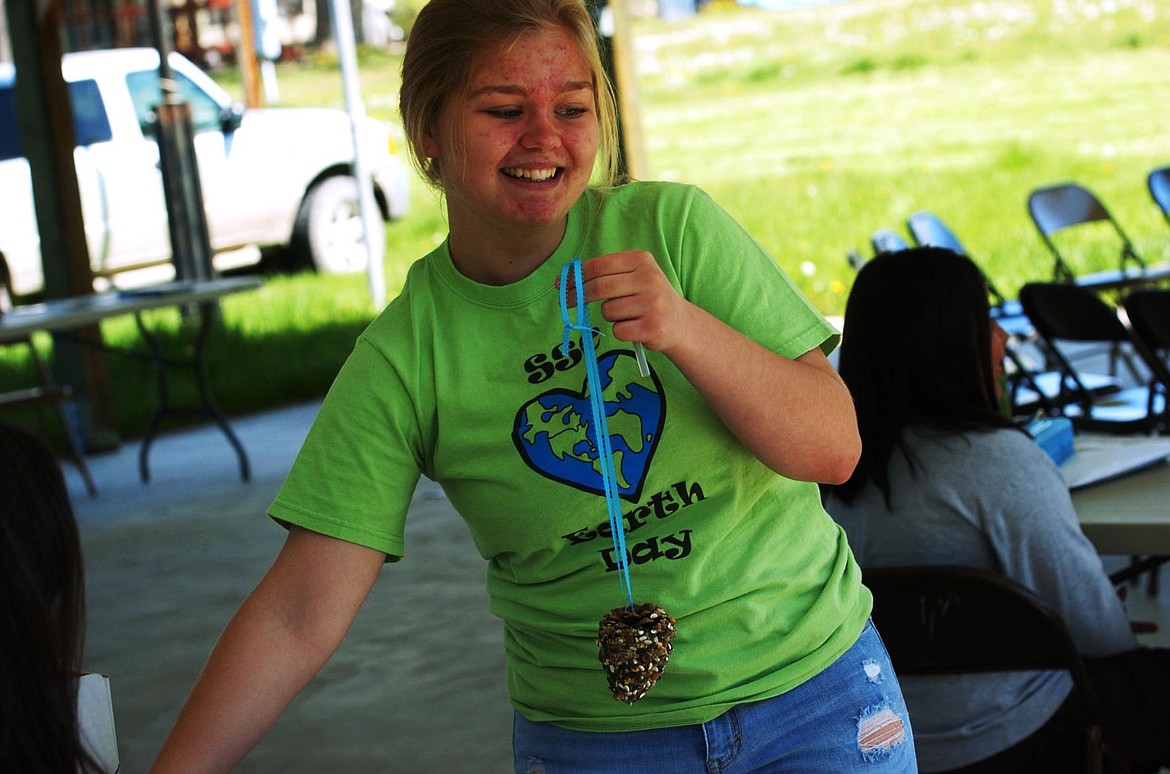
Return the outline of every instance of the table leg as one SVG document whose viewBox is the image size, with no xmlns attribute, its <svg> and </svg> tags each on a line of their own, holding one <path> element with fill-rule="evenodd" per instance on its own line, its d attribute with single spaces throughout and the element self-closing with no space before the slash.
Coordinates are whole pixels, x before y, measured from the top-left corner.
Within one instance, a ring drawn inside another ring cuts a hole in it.
<svg viewBox="0 0 1170 774">
<path fill-rule="evenodd" d="M 192 357 L 188 359 L 168 358 L 159 340 L 145 324 L 140 313 L 135 315 L 137 327 L 150 351 L 150 360 L 156 374 L 159 401 L 152 413 L 142 439 L 139 455 L 140 479 L 147 483 L 150 477 L 148 455 L 163 416 L 208 415 L 214 420 L 237 454 L 242 481 L 250 481 L 250 465 L 245 449 L 231 427 L 226 415 L 215 400 L 210 388 L 204 361 L 204 348 L 217 305 L 213 303 L 200 303 L 199 308 L 199 324 L 194 341 Z M 168 370 L 175 367 L 190 369 L 195 378 L 201 404 L 193 407 L 177 407 L 172 404 L 168 378 Z"/>
<path fill-rule="evenodd" d="M 1170 557 L 1162 556 L 1146 556 L 1144 557 L 1132 557 L 1131 563 L 1120 570 L 1114 572 L 1109 575 L 1110 580 L 1114 586 L 1131 581 L 1148 572 L 1156 571 L 1163 564 L 1170 561 Z"/>
</svg>

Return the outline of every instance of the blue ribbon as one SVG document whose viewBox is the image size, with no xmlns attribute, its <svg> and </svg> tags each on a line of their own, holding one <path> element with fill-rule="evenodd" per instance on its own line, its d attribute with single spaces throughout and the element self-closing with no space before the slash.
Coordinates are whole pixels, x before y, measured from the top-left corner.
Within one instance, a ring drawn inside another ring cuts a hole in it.
<svg viewBox="0 0 1170 774">
<path fill-rule="evenodd" d="M 564 328 L 563 353 L 568 354 L 572 330 L 580 332 L 599 464 L 607 507 L 609 524 L 615 552 L 615 561 L 620 574 L 620 581 L 632 610 L 634 606 L 621 505 L 616 482 L 617 478 L 602 392 L 601 382 L 593 339 L 594 330 L 590 324 L 588 310 L 584 300 L 581 262 L 579 258 L 565 264 L 561 272 L 559 294 L 560 309 Z M 567 303 L 567 281 L 570 268 L 574 271 L 574 285 L 577 315 L 575 321 L 570 321 Z"/>
</svg>

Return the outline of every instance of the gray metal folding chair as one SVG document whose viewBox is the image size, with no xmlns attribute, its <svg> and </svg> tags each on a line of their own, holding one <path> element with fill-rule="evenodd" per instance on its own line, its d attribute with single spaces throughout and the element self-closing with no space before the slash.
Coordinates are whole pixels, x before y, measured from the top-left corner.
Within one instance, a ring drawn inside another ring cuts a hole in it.
<svg viewBox="0 0 1170 774">
<path fill-rule="evenodd" d="M 1055 413 L 1062 398 L 1061 375 L 1058 371 L 1047 371 L 1035 367 L 1026 353 L 1028 346 L 1037 343 L 1036 332 L 1018 300 L 1008 300 L 985 275 L 989 294 L 992 301 L 991 315 L 1010 336 L 1006 353 L 1011 365 L 1009 372 L 1009 387 L 1013 413 L 1017 416 L 1029 416 L 1037 412 Z M 917 211 L 907 218 L 907 228 L 916 245 L 942 247 L 974 259 L 951 228 L 938 215 L 928 211 Z M 1081 376 L 1087 389 L 1098 395 L 1117 391 L 1121 387 L 1113 375 L 1084 372 Z"/>
<path fill-rule="evenodd" d="M 1123 303 L 1133 333 L 1149 350 L 1165 362 L 1170 360 L 1170 290 L 1159 290 L 1147 289 L 1134 291 L 1127 295 Z"/>
<path fill-rule="evenodd" d="M 70 454 L 77 466 L 90 496 L 97 496 L 97 488 L 88 467 L 83 447 L 65 413 L 65 405 L 73 395 L 70 385 L 58 384 L 50 377 L 49 370 L 40 357 L 32 337 L 24 337 L 18 340 L 6 342 L 4 346 L 26 346 L 31 373 L 32 386 L 0 392 L 0 411 L 36 409 L 38 423 L 42 422 L 40 411 L 46 405 L 51 406 L 58 421 Z M 8 289 L 7 264 L 0 253 L 0 315 L 12 305 Z"/>
<path fill-rule="evenodd" d="M 29 408 L 38 410 L 47 405 L 53 409 L 71 456 L 79 471 L 90 496 L 98 496 L 97 488 L 88 466 L 82 445 L 71 425 L 65 411 L 65 405 L 72 397 L 72 390 L 68 385 L 58 384 L 49 378 L 48 370 L 38 354 L 34 342 L 29 338 L 9 344 L 26 345 L 35 384 L 29 387 L 0 393 L 0 411 L 5 411 Z"/>
<path fill-rule="evenodd" d="M 1085 751 L 1087 772 L 1102 772 L 1106 753 L 1103 741 L 1103 713 L 1086 668 L 1063 622 L 1028 588 L 994 571 L 956 566 L 917 566 L 863 569 L 863 582 L 874 595 L 873 618 L 898 675 L 932 675 L 1056 669 L 1068 671 L 1085 711 Z"/>
<path fill-rule="evenodd" d="M 1170 385 L 1170 371 L 1149 353 L 1148 349 L 1121 320 L 1116 309 L 1087 289 L 1065 283 L 1028 283 L 1021 290 L 1019 299 L 1053 357 L 1053 365 L 1062 373 L 1062 386 L 1072 399 L 1060 409 L 1078 428 L 1116 433 L 1133 432 L 1147 433 L 1164 431 L 1170 419 L 1167 390 Z M 1094 395 L 1086 386 L 1069 352 L 1073 345 L 1087 342 L 1110 345 L 1129 363 L 1134 377 L 1134 385 L 1105 396 Z"/>
<path fill-rule="evenodd" d="M 1151 197 L 1162 213 L 1168 224 L 1170 224 L 1170 165 L 1152 170 L 1149 174 L 1147 179 L 1148 187 Z"/>
<path fill-rule="evenodd" d="M 878 229 L 871 234 L 871 245 L 875 255 L 903 250 L 908 248 L 908 243 L 905 238 L 896 232 L 890 229 Z"/>
<path fill-rule="evenodd" d="M 929 211 L 916 211 L 907 218 L 907 228 L 916 245 L 942 247 L 974 259 L 972 255 L 965 247 L 954 232 L 939 216 Z M 1007 300 L 985 273 L 988 290 L 1003 317 L 1024 317 L 1018 303 Z"/>
<path fill-rule="evenodd" d="M 1072 181 L 1034 189 L 1028 197 L 1028 211 L 1041 237 L 1054 259 L 1053 279 L 1099 290 L 1108 290 L 1149 283 L 1170 278 L 1170 263 L 1151 268 L 1138 253 L 1127 235 L 1098 197 L 1085 187 Z M 1081 258 L 1082 267 L 1104 250 L 1117 255 L 1118 268 L 1114 270 L 1079 271 L 1073 267 L 1074 256 Z M 1056 236 L 1074 229 L 1093 238 L 1081 242 Z"/>
</svg>

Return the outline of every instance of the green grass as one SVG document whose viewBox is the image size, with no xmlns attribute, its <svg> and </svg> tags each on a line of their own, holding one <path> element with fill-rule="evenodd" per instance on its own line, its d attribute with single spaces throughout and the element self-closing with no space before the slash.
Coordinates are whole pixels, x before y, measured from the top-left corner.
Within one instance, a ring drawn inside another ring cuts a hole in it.
<svg viewBox="0 0 1170 774">
<path fill-rule="evenodd" d="M 1052 262 L 1027 215 L 1024 202 L 1031 188 L 1063 180 L 1077 180 L 1101 196 L 1148 261 L 1170 260 L 1170 230 L 1148 197 L 1144 178 L 1151 168 L 1170 163 L 1170 12 L 1151 0 L 1073 0 L 1060 4 L 1031 0 L 854 0 L 814 9 L 770 13 L 715 2 L 693 19 L 672 23 L 638 17 L 633 24 L 647 177 L 692 182 L 706 189 L 749 229 L 826 314 L 841 314 L 853 276 L 844 256 L 850 248 L 869 254 L 868 237 L 877 228 L 904 229 L 905 218 L 917 209 L 932 209 L 948 223 L 1000 288 L 1011 296 L 1025 280 L 1049 278 Z M 259 293 L 225 299 L 208 362 L 217 395 L 228 413 L 240 413 L 322 395 L 360 330 L 374 314 L 363 277 L 300 277 L 273 277 Z M 437 196 L 418 181 L 409 217 L 386 228 L 388 291 L 396 295 L 410 263 L 441 241 L 447 229 Z M 280 104 L 345 107 L 337 61 L 320 54 L 310 61 L 278 65 Z M 136 361 L 109 357 L 119 431 L 130 437 L 139 433 L 153 399 L 151 374 Z M 395 123 L 400 58 L 394 53 L 361 51 L 359 66 L 367 113 Z M 107 342 L 132 345 L 136 334 L 129 320 L 113 320 L 103 327 Z M 177 314 L 159 315 L 177 347 L 186 335 Z M 12 382 L 21 363 L 0 358 L 0 388 Z M 243 92 L 234 70 L 215 76 L 239 98 Z M 1116 255 L 1091 258 L 1079 270 L 1112 268 Z"/>
<path fill-rule="evenodd" d="M 1163 76 L 1170 52 L 1170 16 L 1142 17 L 1134 4 L 1118 4 L 1119 12 L 1092 22 L 1093 3 L 1069 4 L 1084 13 L 1073 18 L 1046 16 L 1041 3 L 900 2 L 860 0 L 820 9 L 782 13 L 740 11 L 674 28 L 655 25 L 640 39 L 665 41 L 651 53 L 644 47 L 639 59 L 643 128 L 651 176 L 695 182 L 707 189 L 750 229 L 826 313 L 841 313 L 852 278 L 843 256 L 850 247 L 868 253 L 868 236 L 879 227 L 903 228 L 906 216 L 918 209 L 931 209 L 952 225 L 968 249 L 1003 290 L 1013 294 L 1025 280 L 1049 277 L 1052 262 L 1028 217 L 1024 201 L 1032 188 L 1067 179 L 1078 180 L 1101 196 L 1149 260 L 1166 260 L 1170 234 L 1145 189 L 1145 173 L 1170 159 L 1170 83 Z M 1113 268 L 1116 255 L 1091 260 L 1083 269 Z M 992 9 L 1001 20 L 980 20 L 979 9 Z"/>
<path fill-rule="evenodd" d="M 1170 91 L 1170 13 L 1145 0 L 1106 4 L 1086 0 L 1055 6 L 1035 0 L 963 1 L 908 0 L 856 0 L 786 13 L 717 5 L 685 22 L 664 23 L 650 17 L 633 20 L 646 177 L 687 181 L 703 186 L 750 230 L 825 313 L 840 314 L 853 276 L 843 257 L 848 249 L 867 251 L 869 235 L 877 228 L 897 228 L 916 209 L 931 209 L 949 223 L 1000 288 L 1012 295 L 1025 280 L 1049 277 L 1052 261 L 1026 214 L 1025 199 L 1031 188 L 1076 179 L 1101 197 L 1150 261 L 1170 259 L 1170 231 L 1149 199 L 1144 177 L 1152 167 L 1170 163 Z M 438 202 L 420 182 L 412 215 L 387 231 L 391 262 L 411 261 L 439 240 L 446 229 Z M 281 70 L 282 103 L 344 105 L 336 63 L 327 60 Z M 398 59 L 383 53 L 362 51 L 361 67 L 367 112 L 393 121 Z M 1084 271 L 1114 267 L 1113 253 L 1089 257 Z"/>
</svg>

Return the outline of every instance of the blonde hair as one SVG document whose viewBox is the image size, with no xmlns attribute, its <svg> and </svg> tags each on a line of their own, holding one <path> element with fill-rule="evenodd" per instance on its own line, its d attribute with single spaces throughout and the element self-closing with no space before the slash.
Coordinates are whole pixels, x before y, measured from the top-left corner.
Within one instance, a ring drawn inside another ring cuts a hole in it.
<svg viewBox="0 0 1170 774">
<path fill-rule="evenodd" d="M 442 190 L 438 160 L 428 158 L 423 148 L 426 137 L 439 134 L 439 117 L 449 99 L 461 99 L 476 69 L 484 59 L 528 32 L 562 27 L 574 38 L 592 73 L 599 133 L 599 172 L 602 185 L 611 185 L 617 180 L 617 113 L 613 88 L 601 62 L 594 23 L 583 0 L 431 0 L 420 11 L 409 36 L 403 62 L 399 104 L 404 129 L 414 163 L 428 182 Z"/>
</svg>

